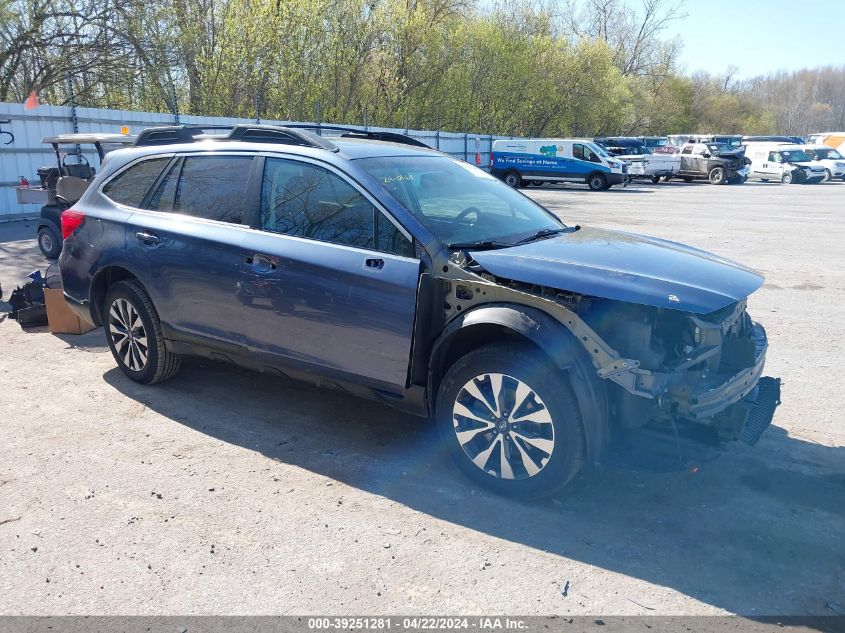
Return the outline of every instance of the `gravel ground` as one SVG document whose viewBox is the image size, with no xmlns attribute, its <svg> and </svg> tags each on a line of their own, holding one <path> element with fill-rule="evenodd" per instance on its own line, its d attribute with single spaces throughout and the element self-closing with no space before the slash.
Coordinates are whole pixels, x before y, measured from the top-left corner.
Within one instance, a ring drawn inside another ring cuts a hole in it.
<svg viewBox="0 0 845 633">
<path fill-rule="evenodd" d="M 803 187 L 746 183 L 742 186 L 672 183 L 591 193 L 580 187 L 526 191 L 569 221 L 641 232 L 681 241 L 740 260 L 766 273 L 766 285 L 750 299 L 750 313 L 767 327 L 771 342 L 767 374 L 783 377 L 783 402 L 770 429 L 755 448 L 735 446 L 698 472 L 647 473 L 605 466 L 585 473 L 556 498 L 528 505 L 492 496 L 468 484 L 438 451 L 431 425 L 377 404 L 204 361 L 189 361 L 177 379 L 154 388 L 135 385 L 116 369 L 99 329 L 82 336 L 53 336 L 43 331 L 23 332 L 15 321 L 0 322 L 0 614 L 383 614 L 387 613 L 638 614 L 833 614 L 845 608 L 845 383 L 836 369 L 845 352 L 841 327 L 845 316 L 845 182 Z M 30 223 L 0 224 L 0 279 L 7 295 L 40 260 Z"/>
</svg>

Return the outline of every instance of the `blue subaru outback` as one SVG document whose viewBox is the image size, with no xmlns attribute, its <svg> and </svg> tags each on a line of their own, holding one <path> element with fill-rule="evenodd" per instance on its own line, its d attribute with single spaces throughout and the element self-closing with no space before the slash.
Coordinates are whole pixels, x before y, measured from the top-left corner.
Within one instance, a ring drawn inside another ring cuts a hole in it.
<svg viewBox="0 0 845 633">
<path fill-rule="evenodd" d="M 188 127 L 154 128 L 141 132 L 134 147 L 111 153 L 85 195 L 62 215 L 63 248 L 60 261 L 65 297 L 77 314 L 103 327 L 115 361 L 130 379 L 150 385 L 174 377 L 184 356 L 202 356 L 339 388 L 436 419 L 446 448 L 466 475 L 500 493 L 531 498 L 560 489 L 586 464 L 597 460 L 614 438 L 647 437 L 660 441 L 714 445 L 737 439 L 754 444 L 770 423 L 779 399 L 779 380 L 762 376 L 767 345 L 765 331 L 746 314 L 746 297 L 763 283 L 760 275 L 736 263 L 672 242 L 637 235 L 566 225 L 542 206 L 483 171 L 400 135 L 336 129 L 331 139 L 296 127 L 241 125 L 221 134 Z"/>
</svg>

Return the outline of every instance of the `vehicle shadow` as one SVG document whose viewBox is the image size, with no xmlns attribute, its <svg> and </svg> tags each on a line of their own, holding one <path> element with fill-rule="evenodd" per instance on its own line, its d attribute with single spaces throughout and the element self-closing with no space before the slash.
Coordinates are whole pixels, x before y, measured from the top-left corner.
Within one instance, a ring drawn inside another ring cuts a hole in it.
<svg viewBox="0 0 845 633">
<path fill-rule="evenodd" d="M 772 427 L 756 447 L 734 448 L 694 474 L 690 471 L 656 474 L 600 467 L 584 473 L 554 498 L 528 503 L 494 496 L 466 481 L 443 454 L 432 424 L 377 403 L 207 361 L 187 360 L 179 377 L 153 388 L 133 383 L 116 368 L 105 373 L 104 379 L 117 390 L 174 421 L 213 437 L 395 501 L 426 514 L 501 539 L 667 587 L 719 609 L 746 615 L 833 615 L 826 605 L 841 600 L 845 586 L 845 448 L 828 447 L 789 436 L 783 429 Z M 661 613 L 645 601 L 643 613 Z"/>
</svg>

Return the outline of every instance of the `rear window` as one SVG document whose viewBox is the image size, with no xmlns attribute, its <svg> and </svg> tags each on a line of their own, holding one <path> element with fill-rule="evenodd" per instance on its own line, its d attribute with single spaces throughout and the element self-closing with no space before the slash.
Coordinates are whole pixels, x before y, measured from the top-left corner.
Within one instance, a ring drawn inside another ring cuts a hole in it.
<svg viewBox="0 0 845 633">
<path fill-rule="evenodd" d="M 111 200 L 117 203 L 133 207 L 139 207 L 145 195 L 156 179 L 161 171 L 170 159 L 168 157 L 145 160 L 130 167 L 116 176 L 103 186 L 102 193 Z"/>
</svg>

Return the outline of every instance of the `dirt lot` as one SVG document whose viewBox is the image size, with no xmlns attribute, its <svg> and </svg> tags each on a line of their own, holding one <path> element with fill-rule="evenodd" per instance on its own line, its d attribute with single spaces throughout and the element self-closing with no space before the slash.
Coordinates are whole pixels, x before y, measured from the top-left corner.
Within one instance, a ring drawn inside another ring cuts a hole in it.
<svg viewBox="0 0 845 633">
<path fill-rule="evenodd" d="M 806 187 L 756 184 L 722 187 L 673 183 L 591 193 L 582 188 L 527 190 L 568 221 L 641 232 L 682 241 L 742 261 L 766 273 L 766 285 L 750 299 L 750 313 L 767 327 L 771 342 L 767 374 L 783 377 L 783 402 L 772 427 L 755 447 L 735 447 L 699 471 L 656 474 L 606 467 L 587 472 L 557 498 L 529 505 L 491 496 L 466 483 L 439 451 L 429 424 L 372 403 L 203 361 L 191 361 L 174 381 L 153 388 L 134 385 L 116 369 L 99 330 L 77 337 L 22 331 L 15 321 L 0 322 L 0 614 L 550 613 L 569 614 L 832 614 L 845 609 L 845 389 L 839 362 L 845 354 L 845 182 Z M 0 279 L 6 294 L 33 268 L 42 265 L 29 223 L 0 224 Z"/>
</svg>

